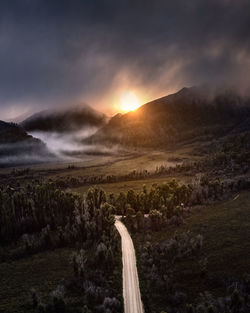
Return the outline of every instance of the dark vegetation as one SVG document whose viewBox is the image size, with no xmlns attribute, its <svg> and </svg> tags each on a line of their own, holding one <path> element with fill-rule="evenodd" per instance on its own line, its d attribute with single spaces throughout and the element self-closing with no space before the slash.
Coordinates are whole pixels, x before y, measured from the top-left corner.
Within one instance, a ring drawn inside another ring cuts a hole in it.
<svg viewBox="0 0 250 313">
<path fill-rule="evenodd" d="M 202 204 L 222 200 L 244 188 L 249 188 L 248 180 L 227 184 L 217 181 L 211 181 L 204 175 L 191 185 L 179 184 L 174 180 L 161 185 L 154 185 L 149 191 L 144 186 L 141 192 L 136 193 L 132 190 L 118 195 L 106 195 L 101 189 L 91 188 L 85 197 L 58 189 L 53 182 L 45 184 L 31 183 L 24 186 L 2 186 L 0 195 L 1 255 L 1 262 L 20 260 L 41 252 L 67 248 L 73 249 L 70 259 L 72 274 L 55 288 L 47 297 L 34 290 L 31 291 L 31 301 L 24 299 L 19 311 L 58 312 L 112 312 L 122 312 L 121 285 L 121 265 L 120 242 L 117 233 L 114 229 L 114 214 L 125 215 L 124 221 L 135 236 L 144 303 L 146 312 L 157 312 L 164 309 L 168 312 L 228 312 L 222 310 L 223 306 L 234 312 L 245 312 L 248 304 L 248 278 L 234 285 L 230 280 L 232 292 L 225 298 L 219 300 L 210 294 L 203 292 L 204 287 L 197 283 L 197 278 L 210 284 L 214 278 L 208 274 L 208 254 L 203 248 L 206 235 L 201 229 L 189 233 L 188 221 L 194 215 L 192 205 L 198 203 Z M 192 284 L 196 283 L 203 293 L 199 299 L 195 296 L 191 299 L 186 285 L 181 282 L 183 277 Z M 188 229 L 166 239 L 155 240 L 156 236 L 164 236 L 166 228 L 172 233 L 184 227 Z M 229 280 L 223 282 L 224 286 Z"/>
<path fill-rule="evenodd" d="M 12 123 L 8 123 L 1 121 L 0 122 L 0 129 L 1 135 L 0 140 L 1 144 L 13 143 L 24 140 L 28 138 L 31 138 L 31 136 L 27 135 L 27 133 L 20 127 L 16 124 Z"/>
<path fill-rule="evenodd" d="M 242 181 L 232 182 L 228 184 L 217 181 L 211 181 L 204 175 L 192 186 L 179 185 L 174 181 L 158 186 L 154 186 L 148 191 L 144 188 L 142 193 L 135 195 L 132 190 L 127 193 L 126 197 L 119 196 L 118 199 L 123 199 L 126 216 L 124 220 L 133 235 L 136 244 L 143 298 L 146 312 L 159 312 L 163 310 L 167 312 L 238 312 L 249 312 L 249 276 L 243 274 L 250 271 L 247 262 L 237 260 L 237 256 L 243 254 L 247 259 L 250 252 L 249 247 L 244 250 L 249 233 L 249 210 L 245 208 L 249 205 L 249 201 L 240 206 L 240 210 L 235 212 L 235 206 L 231 212 L 228 208 L 218 208 L 219 212 L 212 212 L 209 208 L 205 207 L 197 222 L 196 216 L 197 204 L 215 203 L 236 194 L 243 189 L 249 190 L 249 181 L 242 184 Z M 226 258 L 230 258 L 237 269 L 233 272 L 231 268 L 225 268 L 227 262 Z M 237 235 L 228 227 L 234 221 L 234 230 L 237 231 Z M 221 297 L 217 299 L 218 289 Z M 192 218 L 197 224 L 192 225 Z M 231 240 L 231 246 L 227 246 Z M 189 232 L 194 229 L 194 233 Z"/>
<path fill-rule="evenodd" d="M 187 215 L 183 223 L 179 225 L 166 225 L 157 229 L 151 228 L 145 237 L 145 232 L 133 231 L 137 252 L 140 279 L 143 295 L 143 300 L 146 312 L 249 312 L 249 274 L 249 263 L 250 251 L 248 243 L 249 231 L 249 192 L 244 192 L 232 200 L 210 206 L 194 207 L 191 214 Z"/>
<path fill-rule="evenodd" d="M 124 220 L 134 237 L 136 245 L 140 276 L 144 303 L 146 312 L 159 312 L 163 310 L 170 312 L 249 312 L 249 276 L 243 275 L 244 271 L 250 271 L 247 262 L 237 260 L 237 255 L 242 253 L 247 259 L 250 249 L 243 250 L 249 234 L 249 223 L 248 218 L 249 210 L 245 210 L 249 202 L 241 206 L 241 212 L 233 210 L 229 212 L 227 208 L 218 208 L 218 213 L 212 212 L 205 206 L 197 221 L 194 204 L 215 203 L 236 194 L 239 190 L 250 188 L 249 182 L 245 182 L 244 187 L 241 182 L 231 183 L 227 185 L 218 181 L 211 182 L 204 176 L 193 186 L 179 185 L 174 181 L 160 185 L 155 185 L 149 191 L 144 187 L 141 193 L 136 194 L 131 190 L 124 194 L 120 194 L 116 200 L 115 205 L 119 213 L 126 216 Z M 233 232 L 226 224 L 240 214 L 234 230 L 241 226 L 241 231 L 232 240 L 231 250 L 227 248 Z M 218 261 L 222 257 L 231 258 L 238 270 L 233 273 L 230 267 L 225 269 L 228 260 Z M 219 289 L 222 297 L 216 298 L 217 293 L 212 294 Z M 191 223 L 194 218 L 198 225 Z M 239 280 L 235 284 L 235 278 Z M 192 234 L 189 229 L 194 230 Z"/>
<path fill-rule="evenodd" d="M 58 190 L 53 184 L 36 185 L 38 184 L 30 184 L 17 190 L 11 187 L 2 187 L 0 199 L 1 262 L 20 259 L 42 251 L 65 247 L 75 248 L 70 260 L 74 275 L 57 288 L 51 293 L 50 300 L 40 298 L 38 293 L 32 290 L 32 300 L 30 305 L 24 298 L 24 309 L 37 312 L 83 312 L 118 312 L 122 311 L 120 262 L 121 262 L 119 234 L 114 230 L 114 217 L 111 213 L 110 205 L 106 203 L 106 195 L 102 190 L 90 189 L 86 197 Z M 71 299 L 73 294 L 75 298 Z"/>
</svg>

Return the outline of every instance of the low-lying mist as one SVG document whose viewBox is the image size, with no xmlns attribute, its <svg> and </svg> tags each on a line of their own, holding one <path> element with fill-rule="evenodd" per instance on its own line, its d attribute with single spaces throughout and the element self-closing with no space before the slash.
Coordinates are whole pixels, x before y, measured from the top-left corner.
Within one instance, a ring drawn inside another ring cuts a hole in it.
<svg viewBox="0 0 250 313">
<path fill-rule="evenodd" d="M 38 131 L 34 132 L 30 132 L 31 136 L 38 138 L 44 142 L 49 150 L 61 161 L 79 161 L 90 155 L 111 155 L 119 153 L 119 148 L 115 146 L 111 147 L 106 146 L 101 144 L 85 144 L 83 140 L 91 136 L 96 132 L 98 128 L 94 127 L 89 128 L 80 130 L 76 132 L 63 133 L 53 132 L 44 132 Z"/>
<path fill-rule="evenodd" d="M 24 141 L 10 143 L 6 144 L 0 144 L 0 167 L 4 167 L 24 165 L 40 163 L 47 163 L 52 162 L 57 160 L 54 154 L 50 152 L 47 148 L 45 144 L 39 141 L 35 141 L 23 140 Z"/>
</svg>

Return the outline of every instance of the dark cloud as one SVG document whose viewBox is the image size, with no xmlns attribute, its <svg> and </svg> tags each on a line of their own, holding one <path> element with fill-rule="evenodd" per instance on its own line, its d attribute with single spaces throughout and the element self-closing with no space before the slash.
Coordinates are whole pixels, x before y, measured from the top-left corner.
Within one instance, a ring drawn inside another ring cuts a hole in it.
<svg viewBox="0 0 250 313">
<path fill-rule="evenodd" d="M 162 96 L 171 90 L 177 89 L 185 85 L 189 86 L 206 82 L 238 84 L 242 86 L 248 86 L 247 72 L 250 68 L 250 2 L 242 0 L 181 0 L 177 1 L 159 0 L 118 0 L 22 0 L 2 1 L 0 3 L 0 104 L 3 118 L 8 115 L 19 114 L 26 110 L 37 110 L 86 100 L 97 108 L 109 107 L 110 94 L 115 93 L 118 87 L 123 84 L 130 87 L 140 88 L 150 97 Z"/>
</svg>

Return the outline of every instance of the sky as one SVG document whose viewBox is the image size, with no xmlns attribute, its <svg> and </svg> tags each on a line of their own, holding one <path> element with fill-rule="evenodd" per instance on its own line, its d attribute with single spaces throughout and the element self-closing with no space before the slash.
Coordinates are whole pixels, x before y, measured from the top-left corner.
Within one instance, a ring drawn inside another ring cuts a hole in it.
<svg viewBox="0 0 250 313">
<path fill-rule="evenodd" d="M 91 106 L 110 115 L 118 111 L 121 94 L 127 91 L 134 91 L 142 103 L 174 92 L 181 88 L 205 83 L 222 84 L 233 84 L 243 88 L 249 85 L 250 55 L 250 1 L 242 0 L 127 0 L 0 0 L 0 119 L 8 119 L 51 108 L 69 107 L 79 103 L 87 103 Z"/>
</svg>

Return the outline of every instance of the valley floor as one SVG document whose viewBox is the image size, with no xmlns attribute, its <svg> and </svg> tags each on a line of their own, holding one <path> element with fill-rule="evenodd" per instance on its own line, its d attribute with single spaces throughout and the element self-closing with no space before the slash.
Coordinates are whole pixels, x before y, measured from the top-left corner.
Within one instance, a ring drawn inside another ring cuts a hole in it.
<svg viewBox="0 0 250 313">
<path fill-rule="evenodd" d="M 203 205 L 192 207 L 192 214 L 184 220 L 184 224 L 176 228 L 171 226 L 157 232 L 149 232 L 151 243 L 159 243 L 167 240 L 179 233 L 190 231 L 195 234 L 202 234 L 204 238 L 204 245 L 202 251 L 203 256 L 207 259 L 207 271 L 209 275 L 202 277 L 196 267 L 196 263 L 192 260 L 184 261 L 178 264 L 181 274 L 177 278 L 178 289 L 186 293 L 190 302 L 196 302 L 200 292 L 208 291 L 217 296 L 225 295 L 225 284 L 231 281 L 240 279 L 244 273 L 250 273 L 250 247 L 249 243 L 250 233 L 250 190 L 240 192 L 239 196 L 235 193 L 230 199 L 208 205 Z M 13 261 L 8 262 L 0 261 L 0 313 L 19 313 L 30 312 L 25 305 L 29 298 L 29 290 L 34 287 L 45 299 L 53 289 L 63 280 L 73 275 L 69 260 L 72 250 L 65 247 L 51 251 L 42 252 Z M 122 157 L 101 157 L 91 158 L 85 163 L 47 165 L 31 166 L 27 173 L 24 168 L 18 168 L 21 174 L 11 175 L 13 169 L 2 169 L 0 175 L 5 175 L 2 184 L 8 184 L 10 179 L 21 184 L 38 179 L 65 179 L 76 178 L 80 176 L 89 177 L 100 175 L 122 175 L 127 174 L 134 170 L 145 170 L 154 171 L 156 167 L 163 165 L 173 166 L 181 162 L 201 159 L 203 155 L 196 155 L 190 147 L 186 147 L 174 152 L 139 153 Z M 181 183 L 190 183 L 195 176 L 185 173 L 178 173 L 171 175 L 165 175 L 140 179 L 123 180 L 115 182 L 97 184 L 109 194 L 117 195 L 121 192 L 125 192 L 131 189 L 136 192 L 141 191 L 144 184 L 149 188 L 154 184 L 159 184 L 174 179 Z M 148 239 L 145 233 L 133 233 L 133 239 L 136 252 L 140 284 L 142 288 L 142 299 L 149 311 L 158 313 L 165 309 L 165 301 L 164 290 L 159 294 L 155 294 L 153 290 L 147 290 L 146 283 L 140 261 L 140 246 L 145 244 Z M 67 190 L 84 194 L 93 184 L 89 183 L 82 186 L 66 187 Z"/>
</svg>

